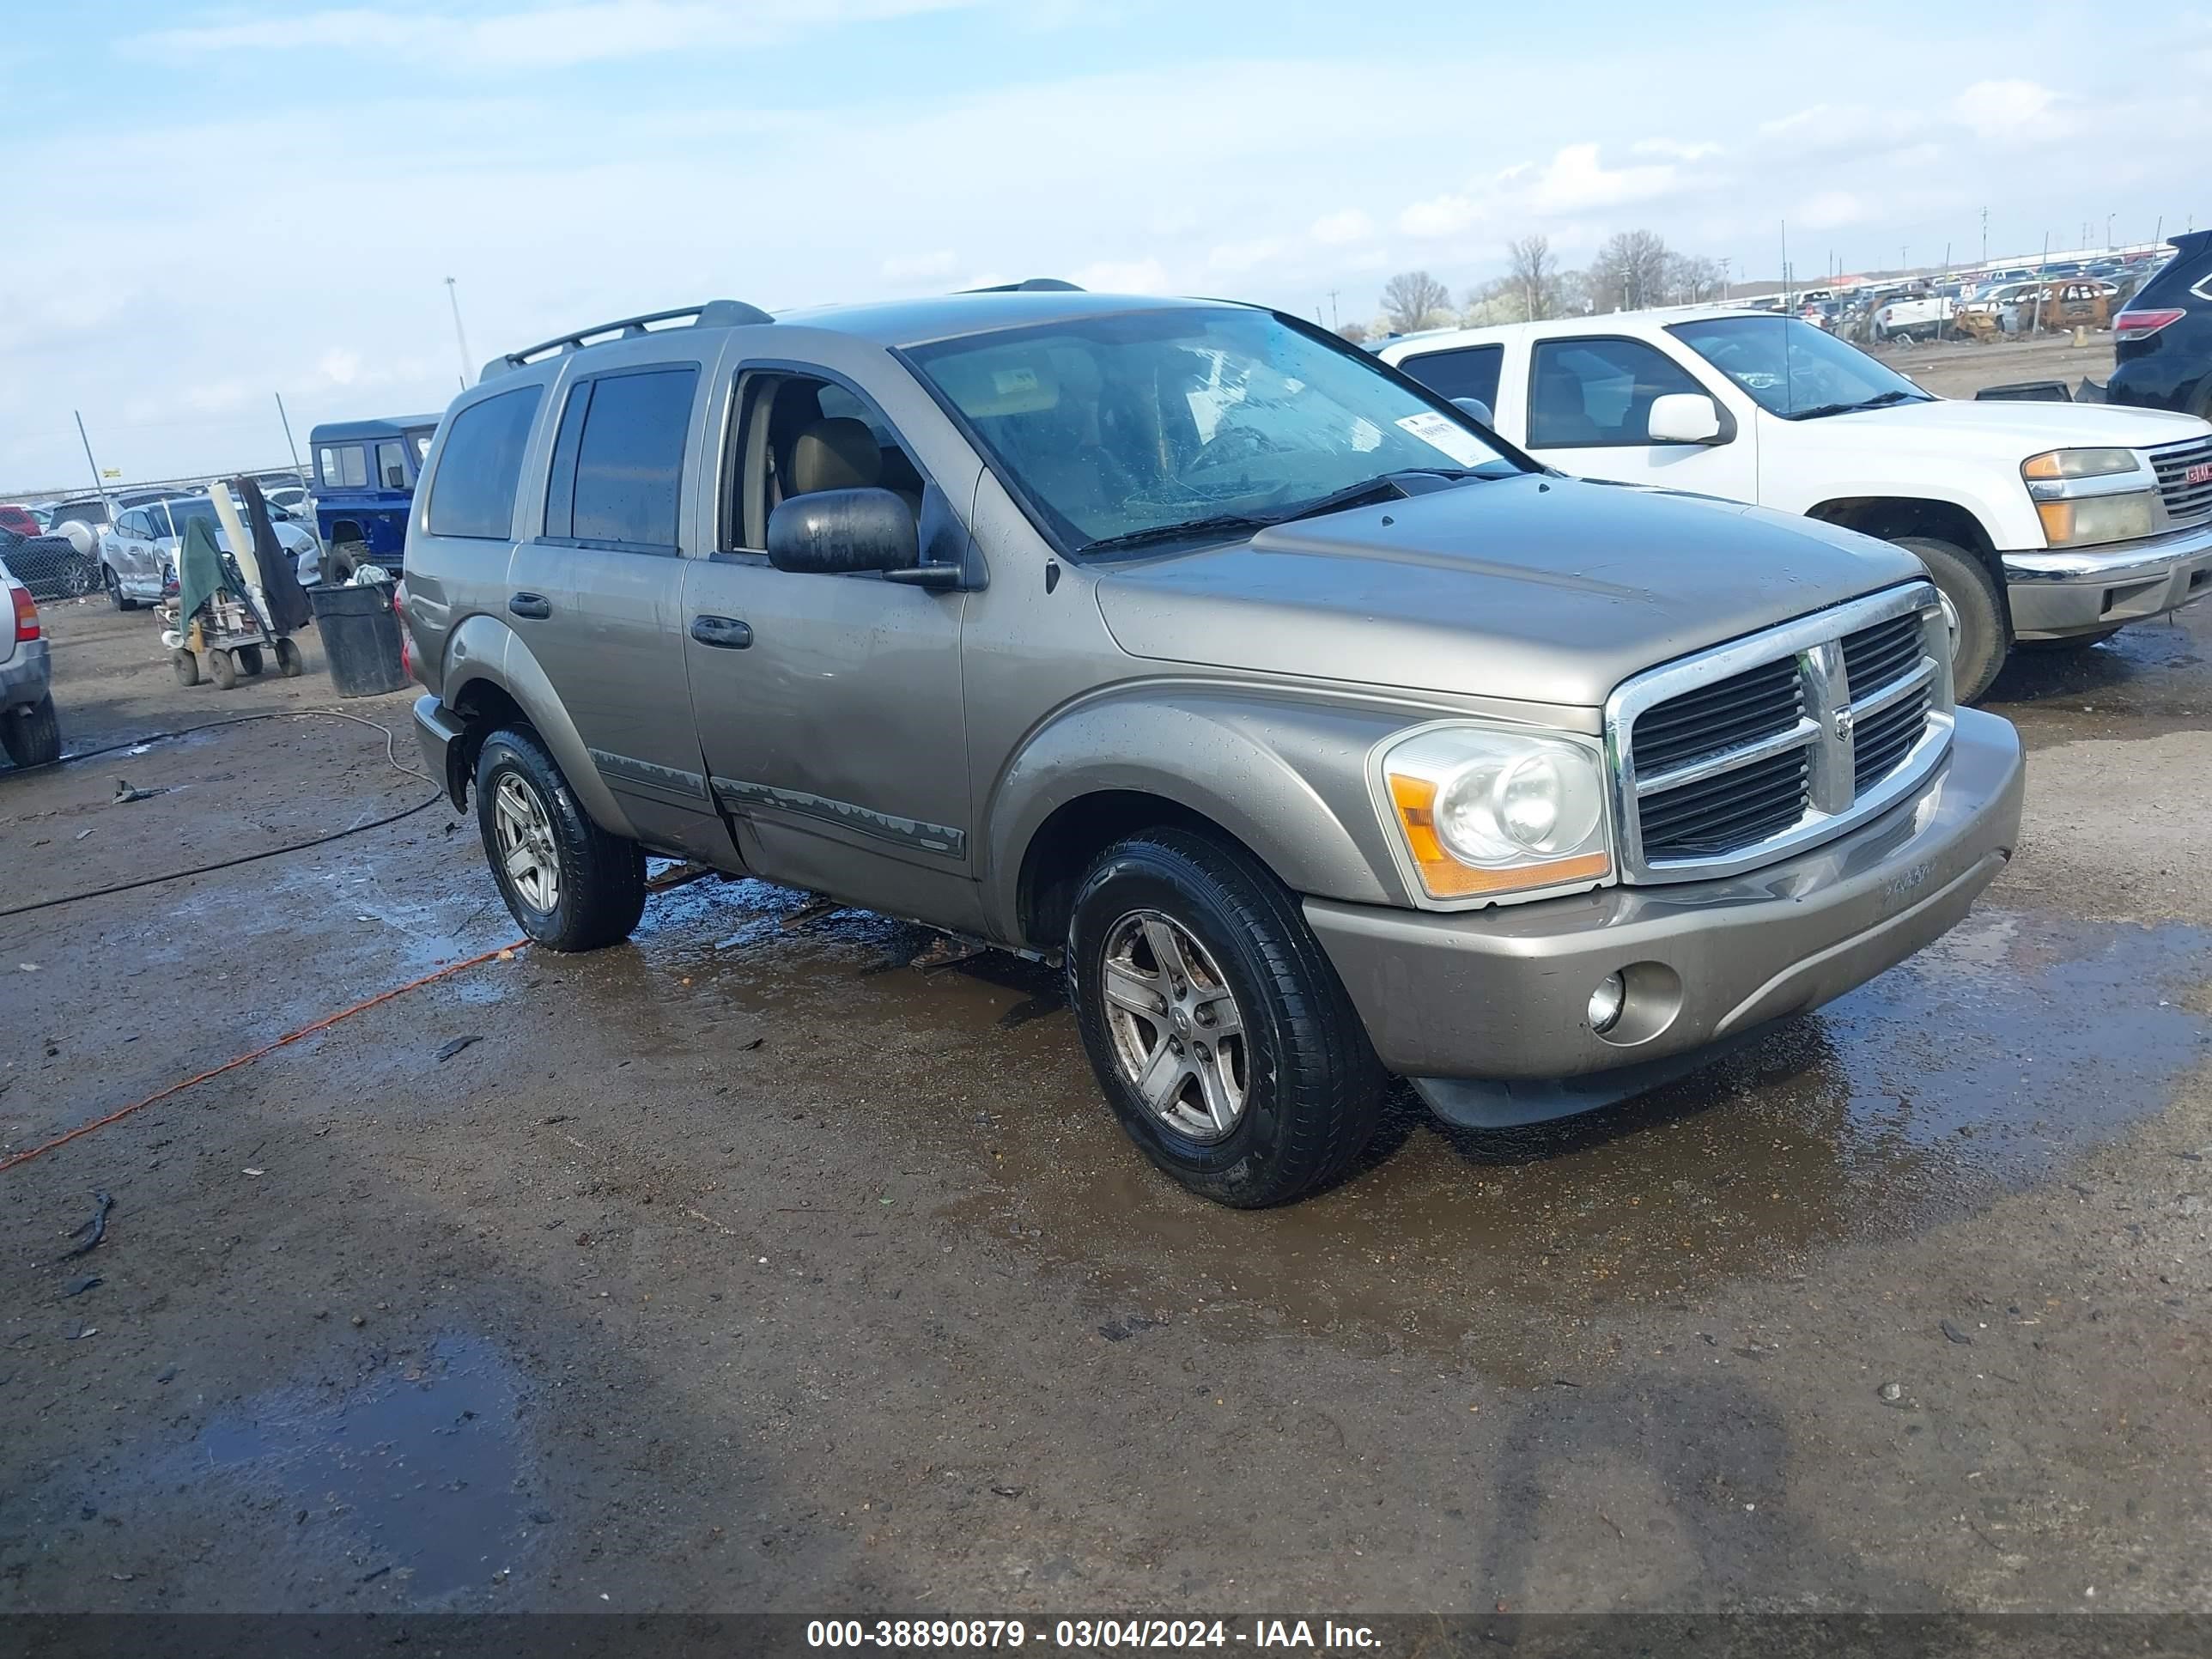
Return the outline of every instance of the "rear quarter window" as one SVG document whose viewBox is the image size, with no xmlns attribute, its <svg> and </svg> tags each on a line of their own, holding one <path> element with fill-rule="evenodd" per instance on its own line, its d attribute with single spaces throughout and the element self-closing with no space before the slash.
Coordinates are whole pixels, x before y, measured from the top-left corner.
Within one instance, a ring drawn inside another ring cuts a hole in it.
<svg viewBox="0 0 2212 1659">
<path fill-rule="evenodd" d="M 1503 358 L 1503 345 L 1489 344 L 1426 353 L 1406 358 L 1399 366 L 1404 373 L 1447 399 L 1466 398 L 1476 399 L 1495 410 Z"/>
<path fill-rule="evenodd" d="M 454 415 L 432 484 L 426 526 L 431 535 L 507 540 L 525 452 L 543 393 L 541 386 L 529 386 L 502 393 L 465 408 Z"/>
</svg>

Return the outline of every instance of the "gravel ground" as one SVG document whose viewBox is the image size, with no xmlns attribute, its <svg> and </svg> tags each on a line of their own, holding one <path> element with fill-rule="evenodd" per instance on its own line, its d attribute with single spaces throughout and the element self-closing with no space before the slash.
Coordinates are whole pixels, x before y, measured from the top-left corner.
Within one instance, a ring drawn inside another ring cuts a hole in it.
<svg viewBox="0 0 2212 1659">
<path fill-rule="evenodd" d="M 852 911 L 787 927 L 799 896 L 758 883 L 698 883 L 657 896 L 635 943 L 581 959 L 524 952 L 459 970 L 0 1174 L 0 1610 L 781 1609 L 791 1613 L 1707 1608 L 2211 1609 L 2212 1326 L 2212 957 L 2209 610 L 2008 670 L 1989 704 L 2018 721 L 2033 753 L 2024 848 L 1972 918 L 1936 949 L 1712 1071 L 1613 1113 L 1535 1132 L 1455 1137 L 1403 1103 L 1356 1179 L 1290 1211 L 1239 1215 L 1184 1198 L 1127 1147 L 1096 1094 L 1053 975 L 995 954 L 945 964 L 918 929 Z M 441 803 L 383 830 L 216 874 L 0 919 L 0 1148 L 19 1151 L 512 936 L 469 823 Z M 366 726 L 306 718 L 254 722 L 0 783 L 0 909 L 301 839 L 428 799 Z M 180 690 L 144 618 L 68 605 L 51 611 L 64 729 L 75 746 L 231 715 L 331 707 L 312 645 L 308 679 Z M 99 1192 L 112 1196 L 101 1244 L 64 1260 Z M 404 696 L 344 706 L 404 732 Z"/>
</svg>

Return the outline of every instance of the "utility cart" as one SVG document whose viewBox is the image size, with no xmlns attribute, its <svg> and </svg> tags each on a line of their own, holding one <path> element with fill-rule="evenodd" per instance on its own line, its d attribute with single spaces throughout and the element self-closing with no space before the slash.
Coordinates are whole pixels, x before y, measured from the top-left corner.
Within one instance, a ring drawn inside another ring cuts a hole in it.
<svg viewBox="0 0 2212 1659">
<path fill-rule="evenodd" d="M 301 648 L 289 636 L 270 630 L 256 605 L 242 596 L 247 590 L 234 561 L 226 554 L 222 559 L 224 585 L 210 595 L 190 619 L 179 615 L 182 598 L 163 602 L 164 641 L 170 647 L 173 667 L 179 684 L 189 688 L 208 677 L 224 690 L 234 688 L 241 678 L 258 676 L 271 662 L 286 678 L 300 676 L 305 665 Z"/>
</svg>

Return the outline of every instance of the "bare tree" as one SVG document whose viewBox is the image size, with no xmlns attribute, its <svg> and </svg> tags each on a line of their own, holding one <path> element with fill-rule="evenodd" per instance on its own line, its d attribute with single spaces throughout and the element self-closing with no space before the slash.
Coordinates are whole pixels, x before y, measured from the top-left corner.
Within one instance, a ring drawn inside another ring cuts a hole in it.
<svg viewBox="0 0 2212 1659">
<path fill-rule="evenodd" d="M 1588 271 L 1588 281 L 1595 308 L 1602 311 L 1639 309 L 1665 302 L 1670 254 L 1663 240 L 1656 233 L 1640 229 L 1616 234 L 1601 245 Z"/>
<path fill-rule="evenodd" d="M 1668 258 L 1665 282 L 1669 298 L 1676 303 L 1693 303 L 1721 297 L 1723 285 L 1723 270 L 1718 261 L 1704 255 L 1671 255 Z"/>
<path fill-rule="evenodd" d="M 1398 274 L 1389 280 L 1382 291 L 1382 306 L 1393 330 L 1402 334 L 1452 320 L 1451 297 L 1448 288 L 1425 270 Z"/>
<path fill-rule="evenodd" d="M 1368 331 L 1365 325 L 1356 320 L 1343 322 L 1336 331 L 1343 339 L 1356 344 L 1364 343 L 1368 338 Z"/>
<path fill-rule="evenodd" d="M 1546 236 L 1537 233 L 1508 244 L 1507 283 L 1518 297 L 1520 320 L 1533 321 L 1547 319 L 1559 314 L 1560 308 L 1559 281 L 1560 270 Z"/>
</svg>

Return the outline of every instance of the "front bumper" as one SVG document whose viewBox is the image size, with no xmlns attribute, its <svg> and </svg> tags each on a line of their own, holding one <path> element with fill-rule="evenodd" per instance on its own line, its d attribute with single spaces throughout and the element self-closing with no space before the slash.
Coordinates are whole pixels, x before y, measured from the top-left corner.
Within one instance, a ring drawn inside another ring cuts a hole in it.
<svg viewBox="0 0 2212 1659">
<path fill-rule="evenodd" d="M 1385 1066 L 1413 1080 L 1439 1113 L 1458 1122 L 1490 1124 L 1533 1121 L 1601 1106 L 1695 1066 L 1771 1021 L 1819 1006 L 1903 960 L 1954 927 L 2012 855 L 2022 810 L 2023 760 L 2016 732 L 2000 717 L 1960 709 L 1951 752 L 1920 794 L 1859 829 L 1802 856 L 1723 881 L 1641 888 L 1626 887 L 1485 911 L 1440 915 L 1307 899 L 1304 909 L 1352 998 Z M 1629 980 L 1628 1007 L 1608 1036 L 1594 1033 L 1585 1018 L 1590 992 L 1614 971 Z"/>
<path fill-rule="evenodd" d="M 2042 550 L 2001 554 L 2015 635 L 2023 640 L 2051 640 L 2109 629 L 2124 623 L 2164 614 L 2212 592 L 2212 523 L 2136 541 L 2075 550 Z"/>
<path fill-rule="evenodd" d="M 36 640 L 19 641 L 9 660 L 0 664 L 0 711 L 34 705 L 49 692 L 50 682 L 49 644 L 43 637 Z"/>
</svg>

